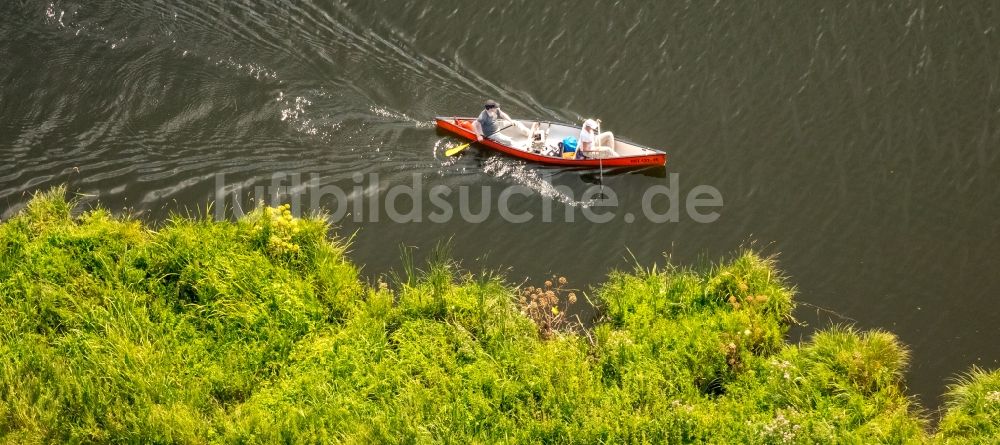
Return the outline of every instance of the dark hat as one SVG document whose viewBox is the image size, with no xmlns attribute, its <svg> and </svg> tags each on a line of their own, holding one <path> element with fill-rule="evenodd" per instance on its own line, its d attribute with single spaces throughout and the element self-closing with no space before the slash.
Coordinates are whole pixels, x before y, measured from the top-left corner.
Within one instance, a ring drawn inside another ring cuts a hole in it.
<svg viewBox="0 0 1000 445">
<path fill-rule="evenodd" d="M 487 100 L 484 105 L 484 108 L 488 108 L 499 107 L 499 103 L 491 99 L 489 100 Z"/>
</svg>

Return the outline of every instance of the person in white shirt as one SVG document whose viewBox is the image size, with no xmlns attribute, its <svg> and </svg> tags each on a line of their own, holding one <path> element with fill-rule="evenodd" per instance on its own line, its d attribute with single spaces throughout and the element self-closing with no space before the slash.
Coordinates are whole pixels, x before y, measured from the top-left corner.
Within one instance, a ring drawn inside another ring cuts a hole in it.
<svg viewBox="0 0 1000 445">
<path fill-rule="evenodd" d="M 582 156 L 594 158 L 600 157 L 605 158 L 618 156 L 614 149 L 614 137 L 612 132 L 605 132 L 597 134 L 599 127 L 598 122 L 591 119 L 585 119 L 580 135 L 579 140 L 580 145 L 577 151 L 577 159 L 581 158 Z"/>
</svg>

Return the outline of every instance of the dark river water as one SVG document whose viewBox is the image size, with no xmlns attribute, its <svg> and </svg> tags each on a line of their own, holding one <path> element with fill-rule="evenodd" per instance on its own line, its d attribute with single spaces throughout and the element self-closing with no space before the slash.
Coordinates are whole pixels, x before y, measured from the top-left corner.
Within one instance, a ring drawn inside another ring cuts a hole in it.
<svg viewBox="0 0 1000 445">
<path fill-rule="evenodd" d="M 337 1 L 63 1 L 3 0 L 0 5 L 0 213 L 5 219 L 21 209 L 32 192 L 61 184 L 111 208 L 155 222 L 223 198 L 215 207 L 238 213 L 266 195 L 296 202 L 299 213 L 324 208 L 341 215 L 339 234 L 353 237 L 352 257 L 370 280 L 400 265 L 399 245 L 415 246 L 418 259 L 440 241 L 452 239 L 452 255 L 470 269 L 505 268 L 512 282 L 539 282 L 551 273 L 564 274 L 579 288 L 600 283 L 611 269 L 664 261 L 664 253 L 683 265 L 717 259 L 747 244 L 775 254 L 800 291 L 798 318 L 809 325 L 792 330 L 792 341 L 807 338 L 812 329 L 840 322 L 895 332 L 913 351 L 908 390 L 933 411 L 949 379 L 973 365 L 996 369 L 1000 355 L 1000 180 L 1000 7 L 996 1 L 603 1 L 597 2 Z M 619 136 L 669 152 L 666 168 L 625 171 L 577 170 L 536 165 L 474 147 L 456 158 L 442 152 L 461 141 L 434 128 L 435 115 L 475 115 L 489 97 L 514 117 L 577 123 L 594 116 Z M 704 184 L 722 199 L 713 222 L 700 221 L 688 209 L 691 191 Z M 383 208 L 392 187 L 415 184 L 417 200 L 399 197 L 400 214 L 416 208 L 419 222 L 397 223 Z M 433 221 L 429 188 L 449 188 L 454 215 Z M 600 184 L 617 198 L 617 206 L 597 208 L 584 192 Z M 460 215 L 463 189 L 473 211 L 494 209 L 479 219 Z M 533 220 L 518 224 L 497 211 L 501 204 Z M 599 209 L 613 219 L 603 223 L 585 219 L 581 211 Z"/>
</svg>

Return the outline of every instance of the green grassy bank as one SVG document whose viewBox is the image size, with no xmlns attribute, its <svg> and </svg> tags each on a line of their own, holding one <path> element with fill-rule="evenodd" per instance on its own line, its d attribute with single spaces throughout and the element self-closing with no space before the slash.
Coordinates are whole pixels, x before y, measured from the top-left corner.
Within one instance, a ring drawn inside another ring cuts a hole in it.
<svg viewBox="0 0 1000 445">
<path fill-rule="evenodd" d="M 818 332 L 808 343 L 793 345 L 783 340 L 794 305 L 792 288 L 771 261 L 748 251 L 704 271 L 670 267 L 612 273 L 603 285 L 587 294 L 600 306 L 605 317 L 589 330 L 574 329 L 563 315 L 572 296 L 558 281 L 537 288 L 515 289 L 496 275 L 466 273 L 442 257 L 404 270 L 389 283 L 363 284 L 341 241 L 329 239 L 323 219 L 294 219 L 281 209 L 261 208 L 236 223 L 175 218 L 156 230 L 98 209 L 77 214 L 62 188 L 35 197 L 18 215 L 0 225 L 0 443 L 306 443 L 329 442 L 358 443 L 829 443 L 990 442 L 1000 430 L 1000 374 L 975 370 L 950 390 L 948 407 L 937 432 L 930 431 L 919 408 L 905 394 L 903 375 L 909 355 L 891 333 L 838 327 Z"/>
</svg>

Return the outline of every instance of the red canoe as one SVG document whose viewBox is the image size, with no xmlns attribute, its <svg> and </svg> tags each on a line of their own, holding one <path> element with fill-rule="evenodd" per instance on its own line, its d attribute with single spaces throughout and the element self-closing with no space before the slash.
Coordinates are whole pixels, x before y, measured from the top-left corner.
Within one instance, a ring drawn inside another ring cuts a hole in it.
<svg viewBox="0 0 1000 445">
<path fill-rule="evenodd" d="M 510 146 L 491 139 L 484 139 L 481 144 L 510 155 L 531 161 L 554 165 L 589 167 L 632 167 L 661 166 L 665 165 L 667 156 L 665 152 L 618 139 L 613 139 L 613 147 L 595 147 L 594 151 L 586 153 L 587 159 L 564 158 L 559 148 L 559 142 L 568 137 L 578 137 L 582 128 L 564 124 L 541 121 L 522 120 L 523 128 L 499 121 L 501 140 L 510 140 Z M 476 140 L 473 124 L 475 118 L 465 117 L 436 117 L 435 120 L 438 127 L 471 141 Z"/>
</svg>

